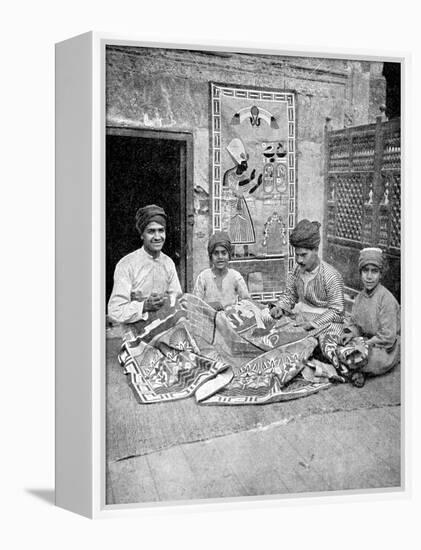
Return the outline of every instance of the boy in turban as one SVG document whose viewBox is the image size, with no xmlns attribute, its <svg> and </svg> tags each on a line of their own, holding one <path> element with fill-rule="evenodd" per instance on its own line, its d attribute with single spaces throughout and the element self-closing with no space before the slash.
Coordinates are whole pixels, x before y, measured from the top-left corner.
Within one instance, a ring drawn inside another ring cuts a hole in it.
<svg viewBox="0 0 421 550">
<path fill-rule="evenodd" d="M 149 205 L 138 209 L 136 213 L 136 227 L 142 240 L 143 246 L 122 258 L 116 266 L 114 276 L 114 285 L 108 306 L 109 316 L 115 321 L 121 323 L 132 323 L 148 319 L 148 312 L 158 311 L 169 297 L 174 297 L 182 293 L 174 262 L 166 255 L 162 251 L 166 236 L 166 214 L 161 207 L 154 205 Z"/>
<path fill-rule="evenodd" d="M 290 235 L 290 243 L 294 247 L 297 266 L 288 278 L 285 291 L 279 300 L 270 311 L 273 318 L 278 319 L 284 315 L 292 313 L 301 319 L 300 325 L 306 330 L 319 329 L 319 345 L 324 356 L 337 367 L 338 365 L 335 350 L 343 329 L 344 309 L 344 297 L 342 277 L 336 269 L 319 258 L 318 251 L 320 240 L 320 222 L 305 219 L 300 221 Z"/>
<path fill-rule="evenodd" d="M 338 357 L 352 371 L 351 379 L 355 385 L 360 386 L 364 384 L 366 375 L 377 375 L 384 374 L 395 366 L 400 361 L 400 340 L 399 336 L 400 322 L 400 308 L 396 299 L 380 282 L 381 276 L 384 270 L 384 263 L 382 250 L 378 248 L 366 248 L 360 251 L 359 262 L 359 268 L 363 289 L 356 297 L 352 309 L 350 322 L 345 328 L 342 338 L 343 347 L 338 348 Z"/>
<path fill-rule="evenodd" d="M 200 273 L 196 281 L 194 290 L 194 294 L 205 301 L 215 309 L 220 310 L 237 302 L 238 298 L 243 299 L 249 299 L 249 294 L 245 281 L 239 272 L 227 266 L 231 258 L 232 246 L 228 233 L 222 231 L 218 231 L 210 237 L 208 244 L 208 251 L 211 268 L 206 269 Z"/>
</svg>

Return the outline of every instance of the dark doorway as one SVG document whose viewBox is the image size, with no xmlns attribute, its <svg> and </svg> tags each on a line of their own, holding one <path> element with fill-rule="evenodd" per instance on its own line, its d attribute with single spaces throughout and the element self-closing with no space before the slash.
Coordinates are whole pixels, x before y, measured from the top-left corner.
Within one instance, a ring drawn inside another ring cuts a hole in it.
<svg viewBox="0 0 421 550">
<path fill-rule="evenodd" d="M 156 204 L 164 208 L 168 216 L 167 237 L 163 250 L 175 263 L 183 291 L 191 290 L 191 265 L 190 258 L 193 219 L 192 198 L 192 136 L 188 134 L 115 128 L 107 128 L 106 147 L 106 297 L 107 302 L 112 290 L 115 265 L 122 257 L 141 246 L 139 235 L 135 228 L 135 212 L 141 205 Z"/>
<path fill-rule="evenodd" d="M 389 119 L 400 117 L 401 111 L 401 64 L 399 63 L 385 62 L 383 66 L 383 75 L 386 79 L 386 114 Z"/>
</svg>

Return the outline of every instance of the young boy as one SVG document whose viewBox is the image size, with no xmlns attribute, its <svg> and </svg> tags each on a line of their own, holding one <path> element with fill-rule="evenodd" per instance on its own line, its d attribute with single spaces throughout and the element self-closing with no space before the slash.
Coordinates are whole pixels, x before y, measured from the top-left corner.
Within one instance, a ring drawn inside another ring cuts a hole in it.
<svg viewBox="0 0 421 550">
<path fill-rule="evenodd" d="M 351 380 L 355 385 L 360 387 L 364 384 L 366 375 L 381 375 L 393 368 L 400 360 L 400 308 L 396 299 L 380 282 L 384 266 L 382 251 L 378 248 L 366 248 L 360 251 L 359 262 L 359 268 L 363 289 L 356 297 L 352 310 L 350 323 L 346 326 L 342 340 L 342 347 L 338 348 L 338 358 L 350 367 L 356 369 L 351 376 Z"/>
<path fill-rule="evenodd" d="M 228 306 L 235 304 L 238 299 L 250 299 L 247 287 L 243 278 L 239 272 L 229 267 L 229 260 L 231 259 L 232 245 L 228 234 L 222 231 L 218 231 L 210 237 L 208 244 L 208 251 L 211 267 L 202 271 L 197 278 L 194 290 L 194 294 L 206 302 L 217 310 L 221 310 Z"/>
</svg>

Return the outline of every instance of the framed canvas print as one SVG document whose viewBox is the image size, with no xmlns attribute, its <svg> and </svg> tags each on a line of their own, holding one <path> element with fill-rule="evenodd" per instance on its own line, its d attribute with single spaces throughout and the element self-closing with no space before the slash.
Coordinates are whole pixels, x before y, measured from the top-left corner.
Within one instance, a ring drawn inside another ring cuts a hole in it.
<svg viewBox="0 0 421 550">
<path fill-rule="evenodd" d="M 149 44 L 88 33 L 56 45 L 56 175 L 57 263 L 56 504 L 94 518 L 131 507 L 242 501 L 248 499 L 402 492 L 405 488 L 402 412 L 405 333 L 400 319 L 406 308 L 401 283 L 403 170 L 401 87 L 406 58 L 299 52 L 214 45 Z"/>
</svg>

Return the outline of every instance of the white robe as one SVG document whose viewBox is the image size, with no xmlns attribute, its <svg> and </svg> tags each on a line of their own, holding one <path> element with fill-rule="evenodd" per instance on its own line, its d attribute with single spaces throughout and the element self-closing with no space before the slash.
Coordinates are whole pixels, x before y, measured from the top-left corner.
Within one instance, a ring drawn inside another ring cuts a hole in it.
<svg viewBox="0 0 421 550">
<path fill-rule="evenodd" d="M 116 267 L 114 274 L 114 285 L 108 305 L 108 314 L 114 321 L 122 323 L 131 323 L 141 320 L 147 320 L 148 312 L 143 313 L 144 301 L 132 301 L 131 292 L 140 292 L 147 299 L 153 291 L 160 294 L 167 293 L 171 298 L 182 293 L 174 262 L 162 252 L 154 259 L 143 247 L 121 258 Z"/>
</svg>

